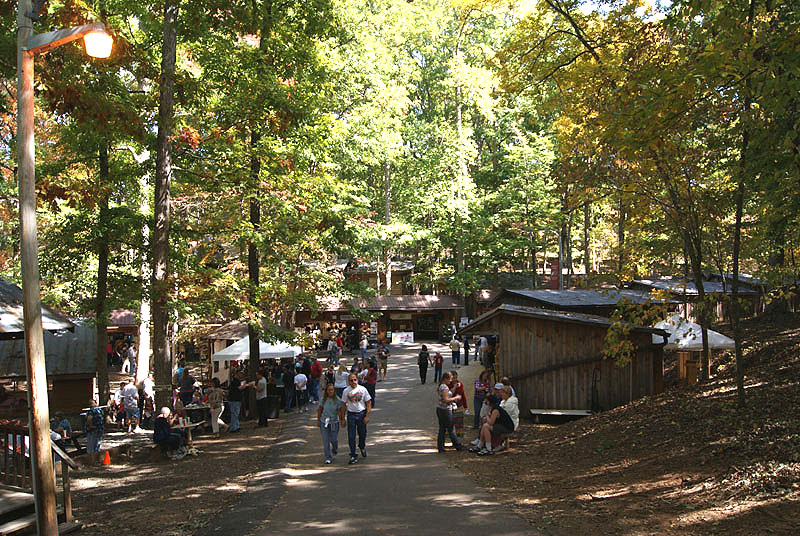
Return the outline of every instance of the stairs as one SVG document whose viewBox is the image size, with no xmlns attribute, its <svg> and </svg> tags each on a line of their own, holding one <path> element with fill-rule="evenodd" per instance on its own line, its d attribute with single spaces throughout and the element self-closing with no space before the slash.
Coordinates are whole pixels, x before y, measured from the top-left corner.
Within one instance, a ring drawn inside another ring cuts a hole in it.
<svg viewBox="0 0 800 536">
<path fill-rule="evenodd" d="M 0 486 L 0 536 L 32 534 L 36 534 L 36 515 L 33 494 L 21 490 L 17 488 Z M 65 534 L 81 529 L 81 524 L 73 521 L 59 524 L 59 534 Z M 58 508 L 59 519 L 63 519 L 63 508 Z"/>
</svg>

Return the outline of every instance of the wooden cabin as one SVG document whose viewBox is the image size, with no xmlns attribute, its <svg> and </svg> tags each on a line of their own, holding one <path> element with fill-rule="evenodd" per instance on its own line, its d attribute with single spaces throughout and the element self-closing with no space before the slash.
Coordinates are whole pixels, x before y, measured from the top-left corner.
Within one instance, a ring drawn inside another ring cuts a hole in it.
<svg viewBox="0 0 800 536">
<path fill-rule="evenodd" d="M 620 368 L 613 360 L 604 359 L 602 355 L 604 339 L 611 322 L 605 318 L 577 313 L 562 312 L 512 305 L 500 305 L 459 330 L 460 335 L 484 335 L 496 339 L 495 369 L 497 377 L 508 376 L 515 389 L 523 414 L 533 409 L 545 413 L 566 410 L 586 413 L 607 410 L 645 396 L 663 392 L 663 344 L 653 344 L 653 333 L 666 336 L 665 331 L 652 328 L 635 327 L 630 336 L 636 350 L 630 364 Z"/>
<path fill-rule="evenodd" d="M 48 384 L 48 398 L 51 413 L 60 410 L 68 414 L 76 414 L 87 406 L 96 389 L 96 327 L 90 323 L 85 321 L 75 321 L 73 325 L 74 332 L 64 331 L 51 332 L 45 331 L 43 336 L 46 372 Z M 16 383 L 26 382 L 27 376 L 24 339 L 0 341 L 0 379 Z"/>
</svg>

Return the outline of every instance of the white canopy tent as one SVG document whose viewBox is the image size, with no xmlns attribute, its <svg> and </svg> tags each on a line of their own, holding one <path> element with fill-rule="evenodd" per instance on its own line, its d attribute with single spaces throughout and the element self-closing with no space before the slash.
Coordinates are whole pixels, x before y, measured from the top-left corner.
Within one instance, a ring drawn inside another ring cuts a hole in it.
<svg viewBox="0 0 800 536">
<path fill-rule="evenodd" d="M 653 327 L 665 330 L 670 334 L 664 349 L 682 351 L 702 351 L 702 333 L 700 325 L 687 320 L 678 315 L 673 315 L 658 323 Z M 733 350 L 735 341 L 717 332 L 708 329 L 708 342 L 710 350 Z M 657 344 L 663 342 L 663 337 L 653 334 L 653 342 Z"/>
<path fill-rule="evenodd" d="M 259 341 L 259 355 L 261 359 L 271 359 L 292 358 L 304 352 L 301 347 L 282 342 L 278 342 L 273 344 L 262 341 Z M 250 353 L 249 345 L 250 347 L 249 337 L 244 337 L 226 348 L 215 353 L 212 357 L 213 361 L 236 361 L 249 359 Z"/>
</svg>

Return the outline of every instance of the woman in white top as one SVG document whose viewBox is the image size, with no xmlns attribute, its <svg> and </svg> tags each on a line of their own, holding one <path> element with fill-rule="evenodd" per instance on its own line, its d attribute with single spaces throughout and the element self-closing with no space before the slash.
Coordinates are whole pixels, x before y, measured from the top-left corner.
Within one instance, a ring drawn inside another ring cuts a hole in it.
<svg viewBox="0 0 800 536">
<path fill-rule="evenodd" d="M 515 431 L 519 428 L 519 408 L 517 396 L 513 396 L 511 386 L 507 385 L 500 389 L 497 393 L 501 400 L 500 407 L 506 410 L 513 422 Z"/>
<path fill-rule="evenodd" d="M 445 438 L 445 434 L 448 434 L 454 447 L 459 451 L 464 449 L 456 436 L 453 418 L 453 411 L 456 407 L 456 403 L 461 399 L 460 395 L 453 395 L 449 385 L 450 384 L 451 376 L 449 372 L 444 372 L 437 390 L 438 394 L 436 412 L 439 424 L 439 429 L 437 439 L 437 444 L 438 452 L 445 452 L 444 444 Z"/>
<path fill-rule="evenodd" d="M 347 381 L 349 374 L 349 372 L 345 366 L 341 365 L 338 369 L 335 374 L 334 385 L 336 397 L 340 399 L 344 390 L 347 386 Z"/>
</svg>

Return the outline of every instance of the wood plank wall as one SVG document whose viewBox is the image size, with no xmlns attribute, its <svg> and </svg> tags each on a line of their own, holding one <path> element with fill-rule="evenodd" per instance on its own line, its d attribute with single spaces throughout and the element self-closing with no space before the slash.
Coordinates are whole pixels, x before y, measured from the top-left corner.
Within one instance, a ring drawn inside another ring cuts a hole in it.
<svg viewBox="0 0 800 536">
<path fill-rule="evenodd" d="M 607 410 L 647 395 L 663 391 L 663 352 L 650 344 L 650 333 L 632 334 L 637 349 L 632 364 L 620 368 L 614 362 L 605 360 L 562 366 L 566 364 L 590 360 L 601 356 L 606 328 L 510 314 L 503 314 L 493 319 L 492 326 L 499 335 L 497 366 L 498 377 L 510 376 L 520 402 L 521 411 L 527 413 L 530 408 L 555 409 L 592 409 L 592 385 L 595 380 L 600 409 Z M 542 371 L 531 376 L 533 371 Z"/>
</svg>

